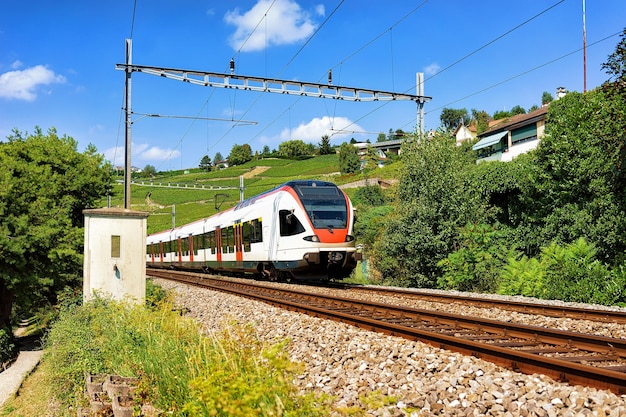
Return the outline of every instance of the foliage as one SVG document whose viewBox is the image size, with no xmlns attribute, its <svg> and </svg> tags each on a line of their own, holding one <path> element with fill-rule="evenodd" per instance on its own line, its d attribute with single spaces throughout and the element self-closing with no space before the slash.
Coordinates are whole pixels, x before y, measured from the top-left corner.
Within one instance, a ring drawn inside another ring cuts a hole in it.
<svg viewBox="0 0 626 417">
<path fill-rule="evenodd" d="M 461 226 L 478 221 L 482 221 L 486 215 L 485 208 L 486 204 L 474 189 L 474 184 L 468 183 L 467 169 L 476 165 L 472 154 L 464 147 L 455 146 L 454 139 L 448 135 L 439 135 L 427 141 L 411 141 L 403 143 L 402 154 L 403 164 L 395 213 L 386 219 L 382 238 L 375 245 L 371 260 L 374 266 L 386 277 L 394 277 L 398 285 L 434 287 L 441 270 L 436 264 L 452 251 Z"/>
<path fill-rule="evenodd" d="M 13 338 L 11 330 L 9 327 L 0 328 L 0 364 L 2 364 L 15 356 L 16 351 L 16 347 L 13 342 Z"/>
<path fill-rule="evenodd" d="M 353 205 L 380 206 L 386 203 L 386 198 L 384 193 L 381 187 L 377 185 L 366 185 L 366 186 L 358 188 L 352 199 Z"/>
<path fill-rule="evenodd" d="M 618 81 L 622 83 L 626 82 L 626 27 L 621 34 L 621 41 L 617 45 L 615 51 L 610 55 L 605 63 L 603 63 L 601 68 L 612 78 L 608 81 Z"/>
<path fill-rule="evenodd" d="M 37 305 L 53 304 L 57 292 L 67 285 L 78 286 L 81 278 L 83 243 L 83 209 L 95 206 L 98 200 L 109 192 L 112 172 L 102 157 L 91 144 L 83 154 L 76 151 L 77 142 L 69 136 L 58 137 L 55 129 L 50 129 L 46 135 L 37 127 L 33 135 L 26 135 L 14 130 L 8 141 L 0 144 L 0 231 L 0 328 L 7 324 L 13 303 L 25 312 Z"/>
<path fill-rule="evenodd" d="M 280 143 L 278 153 L 282 156 L 291 159 L 296 159 L 300 157 L 313 155 L 314 151 L 314 146 L 311 144 L 307 144 L 301 140 L 291 140 Z"/>
<path fill-rule="evenodd" d="M 221 153 L 219 152 L 217 152 L 214 157 L 213 159 L 213 163 L 216 164 L 221 163 L 224 159 Z"/>
<path fill-rule="evenodd" d="M 52 395 L 61 405 L 61 409 L 69 410 L 84 397 L 84 373 L 98 374 L 105 373 L 140 377 L 138 394 L 172 415 L 185 415 L 184 408 L 194 411 L 191 415 L 212 415 L 199 413 L 204 395 L 219 394 L 214 400 L 226 400 L 232 396 L 237 399 L 227 403 L 218 415 L 271 415 L 268 411 L 282 408 L 283 415 L 297 415 L 297 410 L 308 410 L 308 415 L 328 415 L 324 400 L 298 395 L 290 382 L 294 372 L 300 369 L 288 360 L 285 351 L 286 340 L 275 345 L 259 342 L 250 330 L 233 323 L 218 337 L 206 337 L 202 335 L 198 324 L 177 314 L 168 303 L 163 303 L 153 310 L 97 298 L 83 306 L 63 312 L 51 328 L 41 366 L 48 376 L 47 384 L 53 389 Z M 250 407 L 257 407 L 260 413 L 249 413 Z"/>
<path fill-rule="evenodd" d="M 248 144 L 241 145 L 235 144 L 232 148 L 228 158 L 229 163 L 232 165 L 241 165 L 251 160 L 252 160 L 252 151 L 250 145 Z"/>
<path fill-rule="evenodd" d="M 538 258 L 528 258 L 524 256 L 519 260 L 514 257 L 510 258 L 508 264 L 503 270 L 501 282 L 498 292 L 504 294 L 517 294 L 542 298 L 568 301 L 609 305 L 624 304 L 626 300 L 626 277 L 623 264 L 612 271 L 604 264 L 596 259 L 597 251 L 593 244 L 588 243 L 584 238 L 580 238 L 574 242 L 564 245 L 553 243 L 543 248 Z"/>
<path fill-rule="evenodd" d="M 450 132 L 454 130 L 461 123 L 468 125 L 470 121 L 470 116 L 466 108 L 460 109 L 443 108 L 441 112 L 440 117 L 441 126 L 445 131 Z"/>
<path fill-rule="evenodd" d="M 319 144 L 319 155 L 326 155 L 334 153 L 334 151 L 331 145 L 330 144 L 330 138 L 328 135 L 324 135 L 321 137 L 321 141 Z"/>
<path fill-rule="evenodd" d="M 548 115 L 549 131 L 534 154 L 533 166 L 522 185 L 524 191 L 520 200 L 525 209 L 521 223 L 521 233 L 535 239 L 534 246 L 545 246 L 552 242 L 569 243 L 583 236 L 597 248 L 599 257 L 604 261 L 619 263 L 626 251 L 626 195 L 626 132 L 626 102 L 623 95 L 596 90 L 585 94 L 570 93 L 550 105 Z"/>
<path fill-rule="evenodd" d="M 526 110 L 522 107 L 518 105 L 517 105 L 513 107 L 512 108 L 510 111 L 511 116 L 523 114 L 526 114 Z"/>
<path fill-rule="evenodd" d="M 438 280 L 438 286 L 443 289 L 453 289 L 463 291 L 494 292 L 498 285 L 500 270 L 507 262 L 512 253 L 512 249 L 508 248 L 506 234 L 494 227 L 483 224 L 476 224 L 462 227 L 459 238 L 459 248 L 454 252 L 450 253 L 446 259 L 441 260 L 438 264 L 443 270 L 443 274 Z"/>
<path fill-rule="evenodd" d="M 484 110 L 480 110 L 472 109 L 472 119 L 476 122 L 477 134 L 481 134 L 489 129 L 489 125 L 490 115 Z"/>
<path fill-rule="evenodd" d="M 350 144 L 344 142 L 340 147 L 339 152 L 339 169 L 342 174 L 354 173 L 358 171 L 360 167 L 360 163 L 357 148 Z"/>
<path fill-rule="evenodd" d="M 212 165 L 211 159 L 208 155 L 204 155 L 201 160 L 199 164 L 199 168 L 204 171 L 211 171 Z"/>
<path fill-rule="evenodd" d="M 357 222 L 355 223 L 354 230 L 357 242 L 365 246 L 366 250 L 373 247 L 381 234 L 385 225 L 385 218 L 393 213 L 395 207 L 388 205 L 379 205 L 377 206 L 373 206 L 360 208 L 357 213 Z"/>
<path fill-rule="evenodd" d="M 154 177 L 157 173 L 156 168 L 152 165 L 146 165 L 142 171 L 141 174 L 142 177 L 151 178 L 149 177 Z"/>
<path fill-rule="evenodd" d="M 204 367 L 199 376 L 191 381 L 190 401 L 185 404 L 184 411 L 194 416 L 311 416 L 325 415 L 329 411 L 328 396 L 319 403 L 313 395 L 297 396 L 296 388 L 290 382 L 302 369 L 300 365 L 291 362 L 285 349 L 288 341 L 269 346 L 259 341 L 254 335 L 251 328 L 239 327 L 231 331 L 225 331 L 220 339 L 212 339 L 213 349 L 209 350 Z"/>
<path fill-rule="evenodd" d="M 551 103 L 554 99 L 552 95 L 549 92 L 545 91 L 544 91 L 542 95 L 541 102 L 543 104 L 547 104 Z"/>
</svg>

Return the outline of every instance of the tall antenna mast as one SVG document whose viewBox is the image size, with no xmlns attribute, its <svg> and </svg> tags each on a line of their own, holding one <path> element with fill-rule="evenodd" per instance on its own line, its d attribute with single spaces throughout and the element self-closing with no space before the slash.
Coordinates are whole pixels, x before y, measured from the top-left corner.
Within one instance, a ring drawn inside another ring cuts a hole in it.
<svg viewBox="0 0 626 417">
<path fill-rule="evenodd" d="M 585 0 L 582 0 L 582 7 L 583 29 L 583 53 L 584 75 L 584 92 L 588 91 L 587 90 L 586 69 L 586 21 Z"/>
</svg>

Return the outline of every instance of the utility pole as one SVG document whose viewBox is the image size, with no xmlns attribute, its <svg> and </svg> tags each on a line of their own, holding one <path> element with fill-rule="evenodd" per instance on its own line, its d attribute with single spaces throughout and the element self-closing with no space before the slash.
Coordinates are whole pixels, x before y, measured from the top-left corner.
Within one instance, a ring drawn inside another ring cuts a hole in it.
<svg viewBox="0 0 626 417">
<path fill-rule="evenodd" d="M 132 120 L 131 97 L 131 81 L 132 69 L 131 65 L 132 61 L 132 39 L 126 39 L 126 66 L 125 70 L 126 74 L 125 83 L 125 163 L 125 175 L 124 182 L 125 186 L 124 191 L 124 209 L 131 209 L 131 173 L 132 169 L 131 162 L 131 134 Z"/>
<path fill-rule="evenodd" d="M 417 97 L 418 97 L 416 101 L 417 105 L 417 117 L 418 131 L 421 137 L 424 133 L 424 105 L 425 101 L 427 101 L 423 94 L 424 94 L 424 73 L 418 72 L 416 75 L 416 93 Z"/>
</svg>

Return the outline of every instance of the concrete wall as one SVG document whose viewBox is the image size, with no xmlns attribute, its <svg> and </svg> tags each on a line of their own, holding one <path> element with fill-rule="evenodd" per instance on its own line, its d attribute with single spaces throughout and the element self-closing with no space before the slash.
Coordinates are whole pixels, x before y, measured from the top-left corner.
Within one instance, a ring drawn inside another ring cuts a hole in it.
<svg viewBox="0 0 626 417">
<path fill-rule="evenodd" d="M 83 299 L 88 300 L 93 297 L 95 293 L 118 300 L 128 300 L 143 304 L 145 299 L 146 283 L 146 263 L 145 258 L 147 218 L 148 213 L 118 208 L 83 210 L 85 217 L 85 237 Z"/>
</svg>

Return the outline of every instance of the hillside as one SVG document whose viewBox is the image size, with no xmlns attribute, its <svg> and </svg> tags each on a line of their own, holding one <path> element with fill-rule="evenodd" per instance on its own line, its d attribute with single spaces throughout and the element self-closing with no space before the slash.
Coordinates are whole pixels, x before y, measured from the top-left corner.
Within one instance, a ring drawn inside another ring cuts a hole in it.
<svg viewBox="0 0 626 417">
<path fill-rule="evenodd" d="M 312 157 L 304 160 L 292 160 L 272 158 L 254 160 L 240 166 L 229 167 L 218 171 L 206 172 L 196 169 L 181 171 L 163 172 L 151 179 L 134 177 L 131 189 L 131 205 L 134 210 L 148 211 L 148 233 L 171 228 L 173 205 L 175 210 L 175 222 L 176 226 L 204 217 L 210 216 L 218 211 L 233 207 L 240 199 L 240 176 L 244 177 L 244 198 L 249 198 L 288 181 L 299 179 L 315 179 L 328 181 L 341 185 L 364 180 L 365 176 L 361 173 L 357 174 L 341 175 L 338 168 L 339 164 L 338 154 Z M 368 173 L 370 177 L 374 176 L 387 179 L 396 179 L 399 163 L 397 162 Z M 113 189 L 114 194 L 111 198 L 111 206 L 123 206 L 123 183 L 117 182 Z M 356 188 L 345 189 L 349 196 Z"/>
</svg>

